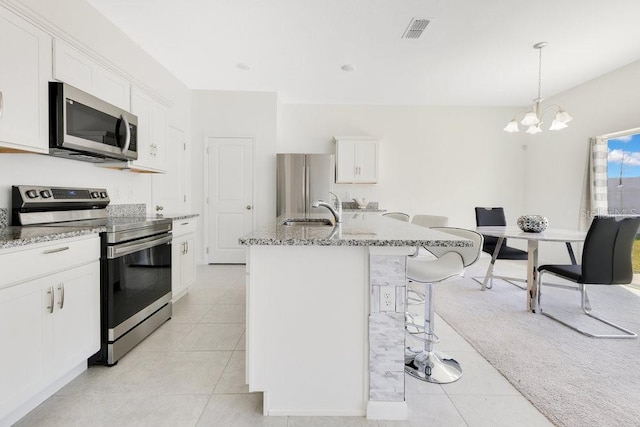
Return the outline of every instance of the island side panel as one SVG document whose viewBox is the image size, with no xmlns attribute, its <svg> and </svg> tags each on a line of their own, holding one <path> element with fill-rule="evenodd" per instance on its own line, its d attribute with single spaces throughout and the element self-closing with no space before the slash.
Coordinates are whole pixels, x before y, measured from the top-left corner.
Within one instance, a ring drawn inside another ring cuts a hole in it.
<svg viewBox="0 0 640 427">
<path fill-rule="evenodd" d="M 404 350 L 405 344 L 404 335 L 406 276 L 406 256 L 392 255 L 370 255 L 370 284 L 371 300 L 369 322 L 370 368 L 370 383 L 369 400 L 380 402 L 404 402 L 405 398 L 404 381 Z M 381 303 L 381 296 L 385 291 L 394 293 L 395 306 L 391 307 L 384 307 Z"/>
<path fill-rule="evenodd" d="M 369 258 L 367 247 L 335 246 L 299 246 L 255 245 L 248 248 L 247 307 L 247 381 L 251 391 L 264 391 L 264 415 L 327 415 L 360 416 L 365 415 L 368 397 L 368 343 Z"/>
</svg>

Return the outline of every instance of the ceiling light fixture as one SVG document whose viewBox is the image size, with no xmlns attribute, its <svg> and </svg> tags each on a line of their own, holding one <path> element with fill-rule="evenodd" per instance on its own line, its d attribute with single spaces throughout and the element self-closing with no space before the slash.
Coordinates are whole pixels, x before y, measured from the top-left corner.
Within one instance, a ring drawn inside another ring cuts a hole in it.
<svg viewBox="0 0 640 427">
<path fill-rule="evenodd" d="M 574 118 L 558 105 L 554 104 L 543 109 L 541 104 L 544 99 L 541 96 L 541 83 L 542 61 L 542 49 L 549 43 L 545 42 L 539 42 L 532 47 L 539 50 L 539 63 L 538 94 L 537 98 L 533 100 L 534 103 L 526 113 L 520 123 L 525 126 L 529 126 L 525 133 L 534 134 L 542 132 L 541 126 L 543 122 L 542 119 L 545 113 L 549 111 L 555 111 L 555 118 L 550 126 L 549 130 L 559 130 L 567 127 L 567 123 Z M 515 114 L 511 120 L 504 129 L 507 132 L 513 133 L 519 131 L 518 123 L 515 116 L 526 112 L 522 111 Z"/>
</svg>

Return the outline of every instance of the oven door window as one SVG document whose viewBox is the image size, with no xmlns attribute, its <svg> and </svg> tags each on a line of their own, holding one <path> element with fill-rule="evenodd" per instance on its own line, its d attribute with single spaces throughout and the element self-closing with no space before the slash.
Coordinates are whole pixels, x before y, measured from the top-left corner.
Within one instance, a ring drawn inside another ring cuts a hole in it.
<svg viewBox="0 0 640 427">
<path fill-rule="evenodd" d="M 160 245 L 145 249 L 107 261 L 107 274 L 108 328 L 114 328 L 160 298 L 171 292 L 171 244 L 161 244 Z"/>
</svg>

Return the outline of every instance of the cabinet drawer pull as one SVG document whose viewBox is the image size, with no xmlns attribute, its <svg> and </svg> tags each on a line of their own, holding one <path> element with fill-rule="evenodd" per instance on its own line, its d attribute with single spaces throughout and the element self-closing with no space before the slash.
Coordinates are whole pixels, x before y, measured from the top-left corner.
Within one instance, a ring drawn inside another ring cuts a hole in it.
<svg viewBox="0 0 640 427">
<path fill-rule="evenodd" d="M 48 254 L 60 252 L 64 251 L 69 250 L 69 247 L 67 246 L 65 247 L 58 248 L 54 249 L 46 250 L 45 249 L 44 254 Z"/>
<path fill-rule="evenodd" d="M 53 313 L 54 307 L 54 288 L 50 286 L 47 292 L 49 295 L 49 306 L 47 306 L 47 308 L 49 311 L 49 313 Z"/>
<path fill-rule="evenodd" d="M 65 297 L 64 290 L 64 283 L 62 283 L 58 286 L 59 292 L 60 290 L 60 295 L 59 308 L 63 310 Z"/>
<path fill-rule="evenodd" d="M 183 226 L 190 224 L 188 223 L 190 222 L 185 222 L 180 224 Z"/>
</svg>

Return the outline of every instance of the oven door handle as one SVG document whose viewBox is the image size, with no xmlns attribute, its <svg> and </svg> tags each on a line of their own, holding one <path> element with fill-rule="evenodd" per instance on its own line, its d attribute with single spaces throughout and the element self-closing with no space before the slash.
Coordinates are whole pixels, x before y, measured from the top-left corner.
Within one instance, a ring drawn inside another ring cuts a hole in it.
<svg viewBox="0 0 640 427">
<path fill-rule="evenodd" d="M 172 235 L 167 235 L 169 236 L 159 238 L 155 237 L 127 243 L 107 247 L 107 259 L 113 259 L 149 248 L 161 245 L 172 241 Z"/>
</svg>

